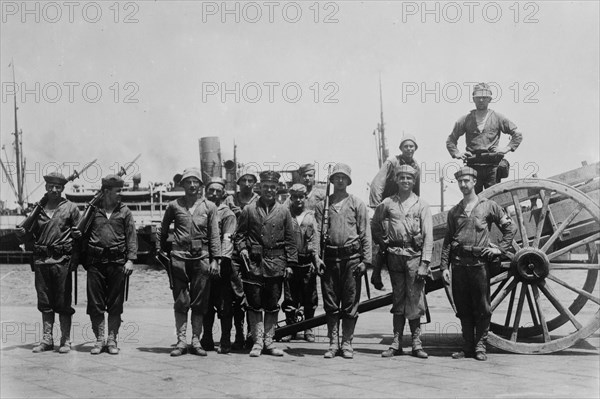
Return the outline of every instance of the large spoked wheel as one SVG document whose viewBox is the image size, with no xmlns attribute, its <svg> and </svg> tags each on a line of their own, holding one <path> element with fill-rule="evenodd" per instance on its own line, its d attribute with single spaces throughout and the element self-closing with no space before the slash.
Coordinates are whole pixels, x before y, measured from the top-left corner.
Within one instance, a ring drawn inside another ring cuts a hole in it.
<svg viewBox="0 0 600 399">
<path fill-rule="evenodd" d="M 517 233 L 513 242 L 514 255 L 510 261 L 502 262 L 502 266 L 491 271 L 492 322 L 489 342 L 495 347 L 515 353 L 549 353 L 562 350 L 589 336 L 600 328 L 600 294 L 596 283 L 600 266 L 598 262 L 598 244 L 600 237 L 600 206 L 584 193 L 565 184 L 550 180 L 528 179 L 498 184 L 484 191 L 481 195 L 497 202 L 509 213 L 517 227 Z"/>
</svg>

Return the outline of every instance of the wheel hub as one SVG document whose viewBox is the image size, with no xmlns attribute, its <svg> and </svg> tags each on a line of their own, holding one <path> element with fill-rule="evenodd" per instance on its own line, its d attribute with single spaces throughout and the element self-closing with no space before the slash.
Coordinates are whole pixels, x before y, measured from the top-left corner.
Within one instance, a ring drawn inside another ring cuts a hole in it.
<svg viewBox="0 0 600 399">
<path fill-rule="evenodd" d="M 545 253 L 535 248 L 526 247 L 519 250 L 514 257 L 511 263 L 512 268 L 515 270 L 517 276 L 524 282 L 533 282 L 540 281 L 546 278 L 549 272 L 549 261 Z"/>
</svg>

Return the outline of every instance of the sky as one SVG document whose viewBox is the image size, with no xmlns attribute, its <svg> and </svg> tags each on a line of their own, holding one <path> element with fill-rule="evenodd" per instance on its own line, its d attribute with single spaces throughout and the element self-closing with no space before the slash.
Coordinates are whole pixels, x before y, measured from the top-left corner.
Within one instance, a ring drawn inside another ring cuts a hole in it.
<svg viewBox="0 0 600 399">
<path fill-rule="evenodd" d="M 19 127 L 23 132 L 27 187 L 33 203 L 44 193 L 39 187 L 43 175 L 62 165 L 64 175 L 94 159 L 99 160 L 78 183 L 90 188 L 98 185 L 100 178 L 142 154 L 130 174 L 141 172 L 143 186 L 153 182 L 167 182 L 186 167 L 199 165 L 199 138 L 218 135 L 224 159 L 232 159 L 235 140 L 239 163 L 277 169 L 293 169 L 299 164 L 316 161 L 320 180 L 325 180 L 326 163 L 344 162 L 351 166 L 353 182 L 348 191 L 367 201 L 369 184 L 378 169 L 374 132 L 380 117 L 379 81 L 381 77 L 385 129 L 390 156 L 396 155 L 402 134 L 414 134 L 419 146 L 415 156 L 424 171 L 421 196 L 432 205 L 440 204 L 440 176 L 445 177 L 445 204 L 454 204 L 462 197 L 451 175 L 459 164 L 450 158 L 444 143 L 456 120 L 474 108 L 470 93 L 475 82 L 491 82 L 495 99 L 489 107 L 513 120 L 525 137 L 519 149 L 506 155 L 512 166 L 509 178 L 548 177 L 580 166 L 582 161 L 599 162 L 599 108 L 599 3 L 595 1 L 452 2 L 314 1 L 280 2 L 145 1 L 47 2 L 2 1 L 0 32 L 0 139 L 7 152 L 1 156 L 13 171 L 12 134 L 14 130 L 12 61 L 15 67 Z M 0 197 L 10 205 L 14 199 L 3 172 Z"/>
</svg>

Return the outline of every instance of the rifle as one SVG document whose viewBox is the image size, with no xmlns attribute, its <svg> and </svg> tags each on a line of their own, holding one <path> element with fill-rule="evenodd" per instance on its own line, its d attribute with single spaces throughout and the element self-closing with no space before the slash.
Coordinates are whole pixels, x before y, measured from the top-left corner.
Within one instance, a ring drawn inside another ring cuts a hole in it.
<svg viewBox="0 0 600 399">
<path fill-rule="evenodd" d="M 325 261 L 325 252 L 326 244 L 328 240 L 329 218 L 329 204 L 330 188 L 331 166 L 329 163 L 328 168 L 326 184 L 326 191 L 324 201 L 324 205 L 321 222 L 320 234 L 320 250 L 321 260 Z"/>
<path fill-rule="evenodd" d="M 41 200 L 34 205 L 34 208 L 27 218 L 17 225 L 17 228 L 24 228 L 29 233 L 37 220 L 42 210 L 47 203 L 48 200 L 47 193 L 41 198 Z M 67 179 L 67 183 L 74 180 L 80 176 L 80 174 L 87 170 L 91 165 L 95 163 L 97 159 L 95 159 L 82 168 L 81 172 L 78 172 L 76 169 Z"/>
<path fill-rule="evenodd" d="M 173 287 L 172 276 L 171 263 L 170 259 L 162 251 L 158 251 L 155 256 L 157 260 L 165 269 L 166 270 L 169 282 L 169 287 L 172 291 Z"/>
<path fill-rule="evenodd" d="M 84 236 L 91 223 L 92 218 L 97 208 L 100 204 L 102 200 L 103 196 L 102 190 L 99 190 L 90 201 L 86 207 L 83 214 L 78 223 L 76 227 Z M 122 166 L 117 175 L 120 177 L 126 174 L 128 169 L 132 167 L 137 160 L 142 154 L 138 154 L 135 159 L 128 164 L 126 168 Z"/>
</svg>

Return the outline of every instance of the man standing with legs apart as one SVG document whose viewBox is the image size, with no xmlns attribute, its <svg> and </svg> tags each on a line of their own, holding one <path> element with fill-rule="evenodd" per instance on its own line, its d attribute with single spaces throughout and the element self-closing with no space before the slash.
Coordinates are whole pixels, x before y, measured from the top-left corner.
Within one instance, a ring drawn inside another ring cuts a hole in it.
<svg viewBox="0 0 600 399">
<path fill-rule="evenodd" d="M 394 339 L 390 348 L 382 353 L 383 358 L 402 354 L 402 336 L 406 319 L 408 319 L 412 338 L 412 356 L 425 359 L 429 355 L 423 350 L 420 338 L 420 319 L 425 313 L 424 293 L 425 279 L 430 273 L 429 266 L 433 248 L 433 235 L 432 218 L 429 205 L 412 192 L 417 171 L 408 165 L 400 165 L 396 171 L 396 180 L 399 190 L 397 194 L 387 198 L 377 207 L 371 223 L 373 238 L 387 256 L 387 263 L 393 290 L 393 307 L 392 305 Z M 380 271 L 374 271 L 373 276 L 380 276 Z M 382 283 L 374 282 L 376 286 Z"/>
<path fill-rule="evenodd" d="M 72 283 L 71 268 L 77 268 L 77 263 L 71 264 L 71 256 L 73 248 L 73 240 L 70 233 L 71 228 L 75 226 L 80 218 L 80 214 L 76 205 L 61 196 L 67 180 L 62 174 L 54 172 L 44 176 L 46 192 L 40 203 L 43 208 L 30 230 L 35 240 L 34 248 L 35 264 L 35 286 L 37 294 L 37 308 L 42 313 L 43 325 L 43 335 L 40 343 L 32 348 L 35 353 L 53 350 L 53 327 L 55 319 L 55 312 L 59 314 L 61 334 L 59 353 L 69 353 L 71 345 L 70 339 L 71 319 L 75 311 L 71 305 Z M 19 227 L 16 234 L 20 237 L 27 237 L 25 228 Z"/>
<path fill-rule="evenodd" d="M 213 329 L 215 310 L 220 320 L 221 330 L 220 346 L 218 350 L 219 354 L 228 354 L 231 350 L 231 334 L 234 298 L 238 297 L 243 300 L 244 296 L 242 283 L 239 273 L 232 268 L 233 240 L 237 226 L 236 216 L 228 206 L 222 202 L 225 191 L 225 181 L 219 177 L 213 177 L 206 189 L 206 198 L 217 206 L 217 212 L 219 219 L 219 226 L 221 241 L 221 248 L 220 277 L 212 280 L 211 284 L 210 301 L 207 313 L 204 318 L 204 330 L 201 342 L 202 347 L 207 350 L 214 348 Z"/>
<path fill-rule="evenodd" d="M 347 164 L 339 163 L 334 166 L 331 173 L 330 180 L 334 187 L 334 193 L 330 196 L 329 219 L 325 250 L 325 267 L 321 278 L 324 307 L 327 316 L 328 334 L 330 341 L 329 349 L 324 354 L 325 358 L 334 358 L 340 349 L 338 340 L 339 336 L 339 320 L 342 319 L 342 356 L 349 359 L 353 358 L 352 342 L 356 323 L 358 316 L 358 305 L 360 301 L 361 287 L 361 277 L 366 271 L 366 267 L 371 264 L 372 251 L 371 246 L 371 233 L 366 205 L 359 199 L 346 191 L 347 186 L 351 184 L 351 169 Z"/>
<path fill-rule="evenodd" d="M 485 83 L 479 83 L 474 87 L 473 98 L 476 108 L 456 122 L 453 129 L 446 142 L 447 149 L 453 158 L 462 159 L 469 166 L 476 170 L 478 176 L 475 191 L 476 195 L 484 189 L 498 183 L 498 167 L 505 154 L 516 150 L 522 141 L 522 134 L 517 131 L 517 126 L 507 118 L 488 107 L 492 99 L 492 93 L 490 87 Z M 510 143 L 505 147 L 499 147 L 500 133 L 511 135 Z M 464 134 L 466 138 L 466 149 L 464 153 L 458 150 L 457 144 L 459 139 Z"/>
<path fill-rule="evenodd" d="M 221 254 L 221 243 L 216 205 L 202 197 L 202 186 L 201 173 L 198 168 L 186 168 L 182 174 L 181 184 L 185 192 L 185 196 L 169 203 L 165 212 L 161 227 L 161 250 L 166 253 L 169 228 L 174 221 L 174 239 L 170 255 L 172 268 L 174 311 L 177 336 L 178 341 L 175 349 L 171 352 L 171 356 L 181 356 L 187 350 L 187 341 L 186 337 L 188 312 L 191 308 L 192 341 L 191 353 L 201 356 L 206 356 L 206 352 L 202 347 L 200 341 L 203 324 L 203 317 L 208 308 L 211 283 L 210 276 L 219 277 L 219 261 Z"/>
<path fill-rule="evenodd" d="M 441 263 L 444 281 L 452 286 L 452 293 L 462 328 L 463 342 L 463 350 L 452 355 L 456 359 L 471 357 L 482 361 L 487 360 L 486 349 L 487 338 L 491 317 L 489 263 L 495 258 L 509 250 L 516 231 L 510 219 L 496 202 L 478 196 L 475 192 L 478 172 L 469 167 L 463 167 L 455 175 L 464 198 L 448 212 L 447 230 L 443 245 Z M 502 237 L 499 248 L 490 242 L 489 233 L 492 223 L 497 225 L 502 233 Z M 449 269 L 450 264 L 452 268 L 452 278 Z"/>
<path fill-rule="evenodd" d="M 284 300 L 282 306 L 286 314 L 286 320 L 290 325 L 296 321 L 296 312 L 301 306 L 304 310 L 304 319 L 313 318 L 318 304 L 318 299 L 316 281 L 316 270 L 321 261 L 318 254 L 319 250 L 319 227 L 314 215 L 314 211 L 305 209 L 306 194 L 307 190 L 303 184 L 294 184 L 290 190 L 290 211 L 292 215 L 294 234 L 298 251 L 298 266 L 294 267 L 292 276 L 284 282 Z M 304 339 L 309 342 L 314 342 L 315 338 L 312 328 L 304 331 Z M 282 338 L 282 341 L 289 340 L 292 336 Z"/>
<path fill-rule="evenodd" d="M 278 302 L 281 296 L 283 280 L 289 276 L 293 266 L 297 265 L 297 250 L 294 238 L 293 223 L 289 208 L 276 202 L 280 174 L 271 170 L 260 173 L 261 195 L 259 200 L 245 207 L 240 216 L 235 241 L 236 246 L 244 262 L 248 264 L 249 272 L 244 280 L 244 288 L 248 304 L 247 313 L 254 343 L 249 356 L 258 357 L 263 353 L 275 356 L 284 356 L 283 351 L 275 347 L 273 341 L 279 308 Z"/>
<path fill-rule="evenodd" d="M 120 196 L 124 183 L 120 176 L 114 175 L 109 175 L 102 179 L 102 201 L 92 218 L 88 233 L 84 233 L 84 239 L 89 235 L 86 264 L 87 270 L 87 312 L 90 317 L 93 331 L 96 337 L 96 342 L 90 353 L 94 355 L 101 353 L 104 349 L 104 333 L 105 325 L 104 312 L 108 312 L 108 334 L 106 344 L 107 351 L 111 354 L 118 354 L 117 337 L 123 311 L 124 293 L 127 277 L 133 272 L 133 261 L 137 259 L 137 238 L 135 222 L 130 210 L 120 202 Z"/>
</svg>

